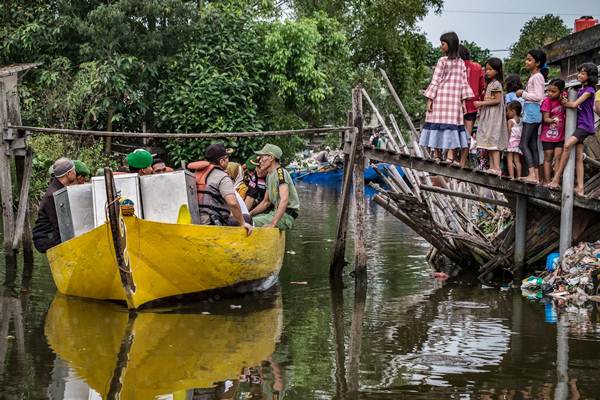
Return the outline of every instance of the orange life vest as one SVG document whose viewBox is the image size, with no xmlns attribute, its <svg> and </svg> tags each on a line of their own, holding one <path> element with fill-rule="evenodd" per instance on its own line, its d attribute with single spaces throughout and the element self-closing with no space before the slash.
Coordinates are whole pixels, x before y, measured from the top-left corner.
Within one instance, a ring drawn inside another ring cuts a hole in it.
<svg viewBox="0 0 600 400">
<path fill-rule="evenodd" d="M 224 178 L 228 176 L 225 171 L 217 166 L 206 161 L 199 161 L 188 164 L 188 168 L 195 170 L 196 184 L 199 210 L 201 214 L 207 214 L 210 218 L 212 225 L 223 225 L 230 215 L 229 209 L 217 186 L 207 184 L 207 180 L 210 174 L 215 170 L 219 170 L 225 173 Z"/>
</svg>

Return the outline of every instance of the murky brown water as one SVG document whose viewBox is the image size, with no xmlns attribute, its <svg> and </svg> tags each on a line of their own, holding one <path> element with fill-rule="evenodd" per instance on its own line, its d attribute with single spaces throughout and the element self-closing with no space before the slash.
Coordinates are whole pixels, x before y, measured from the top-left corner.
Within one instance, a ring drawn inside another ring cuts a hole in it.
<svg viewBox="0 0 600 400">
<path fill-rule="evenodd" d="M 521 297 L 520 292 L 489 290 L 474 282 L 434 283 L 424 260 L 428 245 L 374 204 L 369 204 L 369 284 L 364 303 L 360 295 L 356 304 L 352 278 L 346 277 L 347 288 L 333 296 L 328 284 L 328 267 L 335 231 L 337 190 L 318 186 L 298 186 L 304 210 L 296 228 L 288 237 L 287 252 L 279 288 L 265 295 L 192 304 L 129 315 L 120 305 L 57 296 L 45 260 L 38 256 L 28 291 L 21 293 L 19 276 L 16 290 L 4 289 L 0 298 L 0 399 L 97 399 L 103 397 L 181 399 L 324 399 L 336 398 L 387 399 L 419 398 L 538 399 L 600 398 L 600 326 L 597 308 L 557 308 Z"/>
</svg>

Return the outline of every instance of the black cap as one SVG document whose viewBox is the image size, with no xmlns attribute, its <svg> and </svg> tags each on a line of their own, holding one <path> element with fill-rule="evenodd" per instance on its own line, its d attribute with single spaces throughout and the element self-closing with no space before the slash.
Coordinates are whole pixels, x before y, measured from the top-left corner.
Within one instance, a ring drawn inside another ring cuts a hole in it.
<svg viewBox="0 0 600 400">
<path fill-rule="evenodd" d="M 213 144 L 208 146 L 205 150 L 205 157 L 207 161 L 211 162 L 215 162 L 222 158 L 223 157 L 228 155 L 227 150 L 223 144 L 221 143 L 216 143 L 218 144 Z"/>
</svg>

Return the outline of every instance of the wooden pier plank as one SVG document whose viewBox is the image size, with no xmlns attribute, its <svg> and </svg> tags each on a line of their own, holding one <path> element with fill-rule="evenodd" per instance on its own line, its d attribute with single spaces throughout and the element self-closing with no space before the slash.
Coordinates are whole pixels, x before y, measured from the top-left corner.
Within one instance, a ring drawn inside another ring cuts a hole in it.
<svg viewBox="0 0 600 400">
<path fill-rule="evenodd" d="M 370 149 L 365 146 L 364 153 L 366 158 L 378 161 L 402 166 L 403 167 L 430 173 L 467 182 L 501 192 L 518 195 L 523 195 L 552 203 L 561 204 L 561 192 L 537 185 L 524 183 L 519 181 L 502 179 L 495 175 L 466 169 L 460 169 L 450 168 L 446 165 L 437 163 L 418 157 L 395 153 L 387 151 L 381 151 Z M 579 196 L 575 196 L 574 206 L 580 208 L 596 212 L 600 212 L 600 201 L 597 199 Z M 347 153 L 350 149 L 347 143 L 343 149 Z"/>
</svg>

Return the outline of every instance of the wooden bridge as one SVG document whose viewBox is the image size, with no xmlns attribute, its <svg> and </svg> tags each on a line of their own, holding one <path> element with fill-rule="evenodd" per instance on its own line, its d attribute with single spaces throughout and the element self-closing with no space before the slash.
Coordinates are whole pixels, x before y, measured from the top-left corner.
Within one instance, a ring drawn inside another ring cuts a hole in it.
<svg viewBox="0 0 600 400">
<path fill-rule="evenodd" d="M 561 189 L 551 189 L 544 186 L 517 180 L 513 180 L 505 176 L 500 177 L 480 170 L 468 168 L 462 168 L 454 164 L 446 162 L 436 162 L 430 159 L 411 155 L 378 149 L 365 144 L 364 157 L 371 160 L 398 165 L 407 168 L 462 181 L 481 186 L 509 195 L 521 195 L 526 196 L 530 199 L 541 200 L 535 204 L 556 209 L 560 207 L 562 199 Z M 600 199 L 587 196 L 574 196 L 574 206 L 580 208 L 600 213 Z M 587 182 L 588 187 L 593 183 L 600 184 L 600 176 L 596 176 L 593 180 Z M 351 144 L 346 142 L 345 152 L 349 154 Z"/>
</svg>

